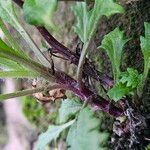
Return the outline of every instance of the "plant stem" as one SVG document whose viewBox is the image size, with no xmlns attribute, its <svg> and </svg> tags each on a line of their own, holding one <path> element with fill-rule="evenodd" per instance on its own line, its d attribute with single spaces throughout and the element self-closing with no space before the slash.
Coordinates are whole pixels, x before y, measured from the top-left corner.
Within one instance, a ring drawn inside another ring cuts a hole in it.
<svg viewBox="0 0 150 150">
<path fill-rule="evenodd" d="M 40 74 L 27 70 L 15 70 L 11 71 L 0 71 L 0 78 L 35 78 L 41 75 L 38 75 Z"/>
<path fill-rule="evenodd" d="M 70 90 L 71 91 L 76 95 L 83 101 L 87 101 L 85 100 L 90 99 L 92 100 L 88 103 L 93 107 L 91 108 L 98 109 L 103 110 L 103 111 L 108 113 L 113 116 L 117 117 L 123 115 L 123 110 L 119 108 L 118 108 L 109 101 L 105 100 L 105 99 L 89 90 L 88 88 L 80 89 L 78 82 L 63 72 L 57 71 L 56 71 L 52 76 L 52 72 L 48 73 L 48 68 L 43 67 L 43 65 L 37 66 L 36 65 L 37 68 L 34 67 L 34 64 L 32 64 L 33 69 L 38 71 L 43 77 L 50 80 L 50 77 L 53 76 L 53 77 L 55 80 L 55 82 L 65 87 L 66 90 Z M 76 65 L 78 65 L 79 58 L 76 54 L 72 52 L 67 48 L 56 40 L 45 28 L 41 27 L 37 27 L 37 28 L 45 39 L 51 46 L 53 48 L 56 50 L 65 57 Z M 100 73 L 97 71 L 95 71 L 95 68 L 87 61 L 89 63 L 86 63 L 84 70 L 86 74 L 91 76 L 99 81 L 100 81 L 104 84 L 102 85 L 108 88 L 108 87 L 112 86 L 113 82 L 112 82 L 111 78 L 105 78 L 108 76 L 103 75 Z M 22 6 L 23 2 L 20 0 L 13 0 L 16 2 L 21 6 Z M 30 65 L 31 61 L 29 63 L 23 62 L 25 61 L 21 59 L 20 62 L 26 65 Z M 102 77 L 98 75 L 102 75 Z M 87 64 L 87 68 L 86 66 Z M 104 80 L 103 78 L 104 76 Z"/>
<path fill-rule="evenodd" d="M 52 85 L 54 86 L 42 87 L 41 87 L 33 89 L 29 89 L 15 92 L 6 94 L 1 94 L 0 97 L 0 101 L 1 101 L 13 98 L 18 97 L 24 96 L 31 95 L 35 93 L 42 92 L 46 90 L 50 91 L 51 90 L 57 89 L 61 87 L 60 85 Z"/>
<path fill-rule="evenodd" d="M 83 49 L 81 53 L 78 65 L 77 72 L 77 81 L 78 81 L 81 88 L 82 88 L 82 82 L 83 68 L 85 61 L 88 50 L 90 43 L 91 42 L 87 42 L 83 45 Z"/>
<path fill-rule="evenodd" d="M 122 110 L 111 104 L 112 103 L 108 101 L 98 95 L 96 95 L 86 87 L 84 89 L 80 89 L 79 84 L 72 78 L 63 72 L 60 72 L 56 71 L 55 74 L 52 74 L 51 70 L 40 64 L 39 64 L 32 60 L 23 57 L 18 54 L 13 53 L 13 51 L 11 51 L 1 50 L 1 51 L 0 55 L 6 57 L 24 65 L 32 69 L 37 72 L 44 78 L 49 81 L 53 80 L 51 79 L 55 80 L 55 82 L 59 84 L 60 88 L 62 88 L 66 90 L 70 90 L 71 91 L 80 98 L 83 102 L 87 100 L 87 99 L 91 99 L 91 102 L 89 102 L 90 105 L 95 108 L 100 109 L 116 117 L 117 117 L 123 114 L 123 110 Z M 1 99 L 4 98 L 4 99 L 8 98 L 8 94 L 7 96 L 2 96 Z M 17 94 L 13 95 L 14 96 L 17 96 Z M 11 93 L 10 96 L 12 96 L 12 95 Z"/>
<path fill-rule="evenodd" d="M 79 60 L 79 56 L 75 53 L 70 50 L 62 44 L 57 41 L 44 27 L 37 27 L 37 28 L 41 34 L 45 39 L 50 46 L 60 54 L 64 56 L 66 58 L 72 63 L 76 65 L 78 65 Z M 90 76 L 100 82 L 105 89 L 108 89 L 112 87 L 114 83 L 113 84 L 113 79 L 107 75 L 105 75 L 102 73 L 96 70 L 94 66 L 90 64 L 88 60 L 86 58 L 84 66 L 83 71 L 86 75 Z M 21 0 L 13 0 L 14 2 L 22 8 L 23 4 L 23 1 Z"/>
<path fill-rule="evenodd" d="M 79 56 L 75 53 L 71 51 L 66 47 L 57 41 L 44 27 L 37 27 L 37 28 L 41 34 L 45 39 L 50 46 L 60 54 L 64 56 L 66 58 L 72 63 L 76 65 L 78 65 L 79 60 Z M 84 66 L 83 71 L 86 75 L 90 76 L 100 82 L 105 89 L 108 89 L 113 86 L 113 82 L 112 78 L 108 77 L 110 76 L 105 75 L 102 73 L 96 70 L 94 66 L 89 63 L 88 59 L 86 59 L 85 62 Z"/>
<path fill-rule="evenodd" d="M 103 111 L 108 113 L 113 116 L 117 117 L 123 115 L 123 110 L 117 107 L 110 102 L 112 101 L 108 101 L 103 98 L 100 96 L 96 94 L 95 94 L 86 87 L 83 88 L 85 89 L 81 89 L 77 81 L 72 78 L 66 74 L 65 74 L 62 72 L 57 72 L 55 73 L 56 81 L 57 83 L 63 85 L 67 86 L 64 88 L 67 90 L 73 91 L 72 92 L 80 98 L 83 102 L 88 100 L 89 99 L 90 99 L 89 104 L 91 107 L 97 110 L 103 110 Z"/>
</svg>

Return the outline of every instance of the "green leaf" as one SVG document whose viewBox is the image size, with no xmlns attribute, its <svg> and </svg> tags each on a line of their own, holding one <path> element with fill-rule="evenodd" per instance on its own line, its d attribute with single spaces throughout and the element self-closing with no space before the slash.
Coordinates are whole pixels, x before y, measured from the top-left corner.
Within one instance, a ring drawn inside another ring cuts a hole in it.
<svg viewBox="0 0 150 150">
<path fill-rule="evenodd" d="M 0 38 L 0 51 L 4 51 L 9 53 L 9 52 L 13 54 L 21 57 L 26 59 L 27 58 L 25 53 L 24 55 L 17 50 L 15 50 L 10 47 Z M 0 55 L 1 56 L 2 56 L 1 52 Z M 5 58 L 5 57 L 4 56 L 4 58 Z"/>
<path fill-rule="evenodd" d="M 97 28 L 101 19 L 102 16 L 106 16 L 108 17 L 116 13 L 120 13 L 124 12 L 124 10 L 121 6 L 117 4 L 112 0 L 95 0 L 94 7 L 89 11 L 87 10 L 87 6 L 85 2 L 79 3 L 75 6 L 73 8 L 74 13 L 77 19 L 77 23 L 75 27 L 74 26 L 75 31 L 78 35 L 83 43 L 84 43 L 80 57 L 77 70 L 77 79 L 81 84 L 82 73 L 83 69 L 83 65 L 85 61 L 86 56 L 90 49 L 91 48 L 89 48 L 92 42 L 94 36 L 97 30 Z"/>
<path fill-rule="evenodd" d="M 36 56 L 44 66 L 49 67 L 51 66 L 50 62 L 49 62 L 37 46 L 28 34 L 24 29 L 20 23 L 19 22 L 16 15 L 13 7 L 12 0 L 0 0 L 0 16 L 4 21 L 8 23 L 16 29 L 24 39 L 27 43 L 33 52 L 34 52 Z"/>
<path fill-rule="evenodd" d="M 117 80 L 120 74 L 120 70 L 121 60 L 123 52 L 123 50 L 125 43 L 129 40 L 124 38 L 124 33 L 122 30 L 121 32 L 119 28 L 117 28 L 115 29 L 106 35 L 105 35 L 101 45 L 99 48 L 101 48 L 105 49 L 108 55 L 112 65 L 113 74 L 115 81 Z"/>
<path fill-rule="evenodd" d="M 2 19 L 0 17 L 0 27 L 5 35 L 5 36 L 7 39 L 12 48 L 16 49 L 16 50 L 20 51 L 20 54 L 21 52 L 24 56 L 24 53 L 22 52 L 20 47 L 16 40 L 15 40 L 8 30 Z"/>
<path fill-rule="evenodd" d="M 143 77 L 143 81 L 144 83 L 148 75 L 150 67 L 150 24 L 146 22 L 144 23 L 145 29 L 145 37 L 140 36 L 142 37 L 140 37 L 141 45 L 140 43 L 142 51 L 142 52 L 144 56 L 144 72 Z"/>
<path fill-rule="evenodd" d="M 116 13 L 123 13 L 124 11 L 124 9 L 119 5 L 112 0 L 95 0 L 94 8 L 89 11 L 87 10 L 87 6 L 85 2 L 77 2 L 77 4 L 72 9 L 76 17 L 77 21 L 76 26 L 74 26 L 74 29 L 75 31 L 78 35 L 83 43 L 87 43 L 85 42 L 90 39 L 94 34 L 96 30 L 98 24 L 102 16 L 106 16 L 108 17 Z"/>
<path fill-rule="evenodd" d="M 10 24 L 14 26 L 13 27 L 15 27 L 15 25 L 19 24 L 18 23 L 16 15 L 14 11 L 13 5 L 12 4 L 12 0 L 0 0 L 0 15 L 3 20 L 8 21 L 6 22 Z"/>
<path fill-rule="evenodd" d="M 145 150 L 150 150 L 150 144 L 148 144 L 145 148 Z"/>
<path fill-rule="evenodd" d="M 0 77 L 2 78 L 6 78 L 10 77 L 17 78 L 30 77 L 28 78 L 32 77 L 36 77 L 39 76 L 37 72 L 36 73 L 30 70 L 28 70 L 32 68 L 28 67 L 30 68 L 29 69 L 21 65 L 24 65 L 22 64 L 18 64 L 20 63 L 16 60 L 16 56 L 20 58 L 18 59 L 22 59 L 30 62 L 30 59 L 27 59 L 25 55 L 21 55 L 23 54 L 19 52 L 12 49 L 13 48 L 8 47 L 6 43 L 4 43 L 0 38 L 0 64 L 4 69 L 5 70 L 6 67 L 7 71 L 1 71 L 0 72 Z M 11 56 L 10 58 L 9 55 L 13 55 L 14 58 L 15 56 L 15 58 L 11 60 Z"/>
<path fill-rule="evenodd" d="M 125 85 L 120 83 L 120 84 L 115 85 L 115 86 L 108 91 L 108 93 L 107 93 L 110 98 L 111 99 L 115 101 L 116 102 L 125 96 L 130 92 L 130 88 L 125 86 Z"/>
<path fill-rule="evenodd" d="M 87 29 L 86 29 L 88 22 L 87 24 L 88 20 L 88 14 L 86 6 L 86 3 L 84 2 L 80 2 L 82 3 L 78 3 L 73 7 L 72 8 L 72 9 L 76 17 L 77 21 L 76 26 L 74 26 L 74 30 L 78 35 L 82 42 L 86 41 L 86 35 Z"/>
<path fill-rule="evenodd" d="M 22 69 L 24 67 L 22 66 L 16 62 L 6 58 L 0 56 L 0 65 L 10 69 L 17 69 L 15 68 L 20 69 Z M 0 49 L 0 51 L 1 51 L 1 50 Z"/>
<path fill-rule="evenodd" d="M 62 131 L 69 127 L 70 126 L 76 121 L 74 120 L 71 121 L 66 123 L 62 125 L 50 125 L 47 131 L 46 132 L 41 134 L 38 139 L 36 147 L 36 150 L 43 150 L 47 144 L 51 143 L 53 139 L 54 140 L 57 139 Z"/>
<path fill-rule="evenodd" d="M 25 0 L 23 7 L 24 17 L 26 22 L 30 24 L 41 26 L 45 26 L 45 27 L 49 26 L 53 28 L 55 28 L 54 23 L 53 25 L 52 19 L 57 8 L 57 2 L 58 4 L 57 0 L 43 0 L 45 1 L 39 0 Z"/>
<path fill-rule="evenodd" d="M 18 67 L 18 68 L 22 67 L 23 70 L 23 66 L 22 65 L 24 64 L 19 64 L 17 63 L 21 63 L 16 60 L 16 58 L 17 56 L 19 60 L 20 59 L 25 60 L 30 62 L 32 60 L 28 57 L 26 57 L 26 54 L 22 55 L 24 54 L 19 52 L 21 51 L 15 50 L 7 45 L 0 37 L 0 60 L 1 58 L 0 62 L 1 64 L 6 65 L 9 67 L 11 67 L 15 69 L 17 69 L 14 67 Z M 1 62 L 4 60 L 5 60 L 5 62 Z M 8 63 L 10 62 L 11 64 Z"/>
<path fill-rule="evenodd" d="M 108 93 L 107 93 L 110 98 L 111 99 L 115 101 L 117 101 L 121 99 L 122 98 L 127 95 L 132 94 L 134 93 L 136 88 L 137 88 L 139 84 L 141 79 L 141 75 L 138 72 L 138 71 L 132 68 L 127 68 L 127 71 L 126 72 L 122 72 L 120 75 L 120 78 L 117 82 L 115 86 L 108 91 Z"/>
<path fill-rule="evenodd" d="M 39 76 L 37 73 L 25 70 L 13 70 L 11 71 L 0 71 L 0 78 L 34 78 Z"/>
<path fill-rule="evenodd" d="M 74 115 L 81 109 L 82 105 L 81 103 L 74 99 L 64 99 L 66 100 L 62 100 L 62 102 L 61 106 L 59 110 L 59 121 L 60 123 L 64 123 L 64 122 L 68 121 L 69 118 L 73 115 Z"/>
<path fill-rule="evenodd" d="M 138 72 L 138 71 L 132 68 L 127 68 L 127 71 L 121 74 L 121 77 L 120 82 L 124 84 L 126 84 L 127 87 L 136 88 L 138 85 L 140 81 L 141 77 Z"/>
<path fill-rule="evenodd" d="M 88 108 L 85 108 L 80 111 L 77 121 L 73 124 L 69 130 L 68 137 L 67 135 L 68 150 L 99 150 L 103 149 L 102 147 L 105 142 L 108 138 L 108 133 L 101 132 L 101 134 L 99 130 L 100 124 L 100 120 L 94 117 L 94 113 Z"/>
<path fill-rule="evenodd" d="M 21 64 L 22 65 L 23 65 L 29 69 L 36 72 L 42 77 L 49 81 L 50 80 L 54 79 L 54 76 L 52 74 L 48 73 L 46 68 L 44 68 L 46 67 L 36 62 L 31 59 L 24 56 L 11 48 L 5 43 L 0 39 L 0 57 L 2 57 L 13 60 L 14 61 Z"/>
<path fill-rule="evenodd" d="M 40 76 L 38 73 L 34 72 L 31 70 L 30 70 L 24 66 L 23 66 L 20 64 L 14 61 L 9 58 L 9 59 L 4 56 L 1 54 L 0 55 L 0 65 L 4 71 L 0 71 L 0 77 L 3 78 L 10 78 L 8 77 L 17 78 L 31 78 L 35 77 L 33 78 Z M 4 42 L 0 40 L 0 50 L 2 54 L 2 51 L 5 51 L 7 48 L 8 53 L 10 50 L 10 52 L 14 52 L 13 55 L 18 54 L 16 55 L 20 54 L 19 55 L 21 54 L 17 52 L 19 51 L 14 51 L 14 50 L 6 46 Z M 21 55 L 22 57 L 22 54 Z M 6 70 L 8 71 L 5 71 Z"/>
</svg>

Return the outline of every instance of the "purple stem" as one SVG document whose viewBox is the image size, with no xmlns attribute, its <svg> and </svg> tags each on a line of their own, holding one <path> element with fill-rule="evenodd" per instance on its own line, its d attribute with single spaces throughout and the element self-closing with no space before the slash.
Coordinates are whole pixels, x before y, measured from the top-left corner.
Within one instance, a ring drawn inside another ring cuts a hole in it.
<svg viewBox="0 0 150 150">
<path fill-rule="evenodd" d="M 53 49 L 64 57 L 71 62 L 76 65 L 78 65 L 79 57 L 78 55 L 70 50 L 62 44 L 55 39 L 44 27 L 36 27 L 47 42 Z M 101 84 L 105 89 L 109 89 L 113 86 L 114 82 L 113 84 L 113 79 L 107 75 L 105 75 L 102 73 L 96 70 L 94 66 L 87 60 L 89 59 L 86 59 L 84 66 L 83 72 L 87 75 L 90 76 L 101 83 Z M 21 0 L 13 0 L 14 2 L 22 8 L 23 4 L 23 1 Z"/>
<path fill-rule="evenodd" d="M 57 41 L 44 27 L 37 27 L 37 28 L 41 34 L 45 39 L 50 46 L 56 51 L 60 54 L 64 56 L 66 58 L 71 62 L 76 65 L 78 65 L 79 57 L 77 54 L 71 51 L 66 47 L 62 44 Z M 99 81 L 105 89 L 108 89 L 113 86 L 113 82 L 112 78 L 111 78 L 108 76 L 103 74 L 95 69 L 95 67 L 89 63 L 88 59 L 86 59 L 86 63 L 85 61 L 83 72 L 87 75 L 90 76 L 95 79 Z"/>
<path fill-rule="evenodd" d="M 81 90 L 77 81 L 72 78 L 63 72 L 58 72 L 56 71 L 54 75 L 57 83 L 62 84 L 66 87 L 66 90 L 70 90 L 71 91 L 75 94 L 83 101 L 90 100 L 89 103 L 92 107 L 93 108 L 95 108 L 103 110 L 103 111 L 108 113 L 113 116 L 116 117 L 123 115 L 123 110 L 117 107 L 110 102 L 106 100 L 100 96 L 96 94 L 95 94 L 86 87 L 85 88 Z M 44 27 L 36 27 L 45 39 L 51 46 L 53 48 L 59 53 L 61 54 L 69 60 L 76 65 L 78 65 L 79 57 L 78 55 L 71 51 L 63 45 L 56 40 Z M 106 89 L 110 88 L 113 84 L 113 80 L 109 77 L 95 70 L 95 69 L 86 59 L 86 62 L 84 66 L 84 73 L 88 75 L 101 82 L 101 83 Z M 21 8 L 23 5 L 23 1 L 21 0 L 14 0 L 14 2 L 16 2 Z"/>
<path fill-rule="evenodd" d="M 91 105 L 91 107 L 95 109 L 96 108 L 98 110 L 103 110 L 103 111 L 108 113 L 113 116 L 116 117 L 123 115 L 123 110 L 117 107 L 110 102 L 111 101 L 106 100 L 100 96 L 96 94 L 95 95 L 92 91 L 85 87 L 85 88 L 81 90 L 78 83 L 76 83 L 78 82 L 63 72 L 57 72 L 55 73 L 56 81 L 57 83 L 66 85 L 66 90 L 70 90 L 71 91 L 80 98 L 83 102 L 87 100 L 89 100 L 89 105 Z"/>
</svg>

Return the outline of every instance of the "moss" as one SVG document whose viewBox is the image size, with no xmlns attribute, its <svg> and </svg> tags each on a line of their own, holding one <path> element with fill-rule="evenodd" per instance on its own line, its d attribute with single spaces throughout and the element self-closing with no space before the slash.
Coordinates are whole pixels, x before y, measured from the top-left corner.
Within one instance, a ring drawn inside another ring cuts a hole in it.
<svg viewBox="0 0 150 150">
<path fill-rule="evenodd" d="M 100 25 L 96 35 L 95 41 L 97 45 L 98 46 L 99 46 L 104 36 L 115 28 L 120 26 L 120 30 L 121 29 L 125 31 L 126 38 L 127 37 L 132 39 L 126 45 L 124 49 L 125 52 L 122 60 L 122 64 L 121 69 L 125 71 L 127 67 L 132 67 L 138 70 L 140 73 L 143 72 L 143 65 L 144 67 L 143 61 L 143 57 L 140 46 L 140 36 L 145 34 L 144 33 L 144 22 L 150 22 L 150 1 L 148 0 L 118 0 L 124 7 L 126 11 L 125 12 L 124 14 L 119 14 L 115 15 L 108 19 L 104 17 Z M 147 116 L 149 116 L 150 112 L 150 73 L 146 84 L 144 90 L 143 97 L 142 95 L 142 100 L 136 99 L 135 106 L 136 104 L 137 109 L 139 109 L 141 114 L 145 117 L 147 123 Z M 97 50 L 99 51 L 95 51 L 95 55 L 100 58 L 102 63 L 101 64 L 100 68 L 103 72 L 112 76 L 112 74 L 110 62 L 106 54 L 103 50 Z M 143 149 L 142 145 L 144 145 L 147 143 L 140 143 L 139 149 Z M 149 125 L 146 130 L 146 134 L 150 132 L 149 127 L 150 129 Z M 123 141 L 125 145 L 125 140 L 123 140 Z"/>
</svg>

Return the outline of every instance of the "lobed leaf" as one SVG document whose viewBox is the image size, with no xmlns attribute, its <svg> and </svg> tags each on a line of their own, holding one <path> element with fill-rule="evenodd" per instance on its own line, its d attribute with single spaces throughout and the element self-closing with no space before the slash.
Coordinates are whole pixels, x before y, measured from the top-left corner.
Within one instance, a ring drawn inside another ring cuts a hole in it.
<svg viewBox="0 0 150 150">
<path fill-rule="evenodd" d="M 46 132 L 41 134 L 38 139 L 36 147 L 36 150 L 43 150 L 47 144 L 52 142 L 52 140 L 57 139 L 61 132 L 70 126 L 76 121 L 74 120 L 71 121 L 66 123 L 62 125 L 50 125 L 47 131 Z"/>
<path fill-rule="evenodd" d="M 92 41 L 97 29 L 97 25 L 98 26 L 102 16 L 106 16 L 108 17 L 116 13 L 122 13 L 124 10 L 121 6 L 117 4 L 112 0 L 95 0 L 94 7 L 89 11 L 87 10 L 87 6 L 85 2 L 81 3 L 77 3 L 77 5 L 73 7 L 74 14 L 75 14 L 77 19 L 77 23 L 75 27 L 74 26 L 75 31 L 78 35 L 83 43 L 84 43 L 83 46 L 79 61 L 77 71 L 77 79 L 80 85 L 81 83 L 82 73 L 83 69 L 83 65 L 85 61 L 86 57 L 87 54 L 90 49 L 90 44 L 91 46 Z"/>
<path fill-rule="evenodd" d="M 108 138 L 108 133 L 104 132 L 100 132 L 99 130 L 100 122 L 95 116 L 94 118 L 94 114 L 89 108 L 85 108 L 80 111 L 78 118 L 74 124 L 73 124 L 69 130 L 68 137 L 67 135 L 68 150 L 99 150 L 104 149 L 103 146 L 103 145 Z"/>
<path fill-rule="evenodd" d="M 128 40 L 129 39 L 124 38 L 124 33 L 122 30 L 121 32 L 119 28 L 117 28 L 115 29 L 106 35 L 105 35 L 101 45 L 99 48 L 101 48 L 105 49 L 108 55 L 112 65 L 113 74 L 115 81 L 117 80 L 120 74 L 120 70 L 121 60 L 123 52 L 124 45 L 125 45 Z"/>
<path fill-rule="evenodd" d="M 116 85 L 107 92 L 109 93 L 107 93 L 110 98 L 111 99 L 115 101 L 116 102 L 125 96 L 129 94 L 130 90 L 131 90 L 130 87 L 127 87 L 123 84 L 120 83 Z"/>
<path fill-rule="evenodd" d="M 111 99 L 115 101 L 117 101 L 124 97 L 125 96 L 130 94 L 134 94 L 133 93 L 138 86 L 141 80 L 141 76 L 138 72 L 138 71 L 132 68 L 127 68 L 127 71 L 126 72 L 122 72 L 120 75 L 120 79 L 117 82 L 115 86 L 108 91 L 108 93 L 107 93 L 110 98 Z"/>
<path fill-rule="evenodd" d="M 138 71 L 132 68 L 127 68 L 127 71 L 123 73 L 121 73 L 121 79 L 118 81 L 122 83 L 122 84 L 126 84 L 127 87 L 136 88 L 138 85 L 141 79 L 141 75 L 139 75 Z"/>
</svg>

